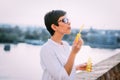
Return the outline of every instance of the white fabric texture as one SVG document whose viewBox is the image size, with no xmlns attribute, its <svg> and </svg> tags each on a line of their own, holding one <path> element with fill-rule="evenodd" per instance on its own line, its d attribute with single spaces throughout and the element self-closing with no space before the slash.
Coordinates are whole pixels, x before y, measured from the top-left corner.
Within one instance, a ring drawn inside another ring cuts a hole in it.
<svg viewBox="0 0 120 80">
<path fill-rule="evenodd" d="M 74 65 L 70 75 L 69 76 L 64 68 L 64 64 L 65 65 L 69 56 L 70 52 L 69 46 L 67 42 L 63 41 L 62 40 L 63 44 L 64 45 L 61 45 L 57 43 L 50 39 L 42 46 L 40 54 L 41 64 L 43 71 L 42 80 L 74 80 L 75 74 L 75 69 Z"/>
</svg>

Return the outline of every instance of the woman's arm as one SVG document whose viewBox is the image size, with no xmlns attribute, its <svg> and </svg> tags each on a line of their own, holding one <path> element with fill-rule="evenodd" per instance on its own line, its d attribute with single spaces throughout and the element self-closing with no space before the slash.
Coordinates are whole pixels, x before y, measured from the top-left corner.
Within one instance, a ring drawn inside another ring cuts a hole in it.
<svg viewBox="0 0 120 80">
<path fill-rule="evenodd" d="M 83 43 L 83 40 L 82 39 L 78 39 L 80 40 L 76 43 L 75 44 L 75 40 L 72 47 L 72 50 L 68 59 L 67 62 L 64 67 L 66 71 L 68 74 L 69 76 L 70 74 L 71 73 L 74 62 L 76 55 L 80 49 Z"/>
</svg>

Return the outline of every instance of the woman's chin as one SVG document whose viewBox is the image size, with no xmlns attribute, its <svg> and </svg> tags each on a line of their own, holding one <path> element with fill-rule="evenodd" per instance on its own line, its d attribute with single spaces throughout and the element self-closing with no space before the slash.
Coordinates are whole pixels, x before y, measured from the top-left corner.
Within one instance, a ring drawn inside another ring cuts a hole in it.
<svg viewBox="0 0 120 80">
<path fill-rule="evenodd" d="M 70 31 L 65 34 L 70 34 L 72 32 Z"/>
</svg>

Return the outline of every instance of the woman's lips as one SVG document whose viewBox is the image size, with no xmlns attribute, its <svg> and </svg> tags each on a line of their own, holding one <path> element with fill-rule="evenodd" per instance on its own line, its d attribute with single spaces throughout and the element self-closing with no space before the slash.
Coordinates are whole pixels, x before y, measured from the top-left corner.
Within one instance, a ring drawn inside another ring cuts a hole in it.
<svg viewBox="0 0 120 80">
<path fill-rule="evenodd" d="M 68 27 L 68 29 L 71 29 L 71 27 Z"/>
</svg>

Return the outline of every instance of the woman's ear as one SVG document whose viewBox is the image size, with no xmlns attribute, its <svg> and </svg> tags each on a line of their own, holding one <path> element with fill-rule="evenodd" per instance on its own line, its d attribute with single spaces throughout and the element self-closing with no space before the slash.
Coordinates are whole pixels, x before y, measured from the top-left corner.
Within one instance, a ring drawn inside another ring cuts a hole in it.
<svg viewBox="0 0 120 80">
<path fill-rule="evenodd" d="M 52 24 L 51 27 L 55 32 L 57 30 L 57 26 L 54 24 Z"/>
</svg>

